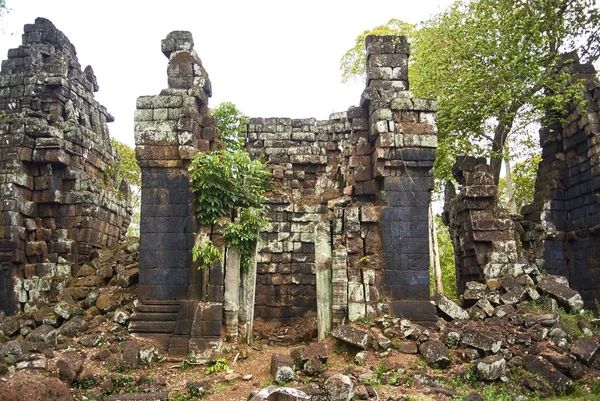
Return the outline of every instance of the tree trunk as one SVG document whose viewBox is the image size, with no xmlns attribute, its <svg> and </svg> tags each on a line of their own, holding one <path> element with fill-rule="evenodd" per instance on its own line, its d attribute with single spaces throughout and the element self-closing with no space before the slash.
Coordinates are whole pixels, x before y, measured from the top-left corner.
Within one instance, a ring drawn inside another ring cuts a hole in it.
<svg viewBox="0 0 600 401">
<path fill-rule="evenodd" d="M 429 215 L 428 219 L 429 231 L 430 260 L 430 265 L 433 270 L 434 286 L 434 295 L 443 294 L 444 290 L 443 285 L 441 267 L 439 257 L 439 250 L 438 246 L 436 229 L 433 214 L 432 204 L 430 202 L 429 209 Z"/>
<path fill-rule="evenodd" d="M 505 144 L 505 154 L 509 155 L 508 160 L 505 160 L 505 167 L 506 181 L 508 209 L 511 214 L 516 215 L 517 213 L 517 207 L 515 197 L 515 193 L 514 185 L 512 179 L 512 174 L 510 162 L 510 157 L 509 153 L 508 144 Z"/>
<path fill-rule="evenodd" d="M 498 186 L 503 159 L 502 154 L 506 144 L 508 136 L 512 128 L 517 110 L 508 110 L 504 115 L 500 117 L 497 125 L 494 131 L 494 136 L 492 144 L 492 156 L 490 159 L 490 172 L 492 175 L 495 184 Z"/>
</svg>

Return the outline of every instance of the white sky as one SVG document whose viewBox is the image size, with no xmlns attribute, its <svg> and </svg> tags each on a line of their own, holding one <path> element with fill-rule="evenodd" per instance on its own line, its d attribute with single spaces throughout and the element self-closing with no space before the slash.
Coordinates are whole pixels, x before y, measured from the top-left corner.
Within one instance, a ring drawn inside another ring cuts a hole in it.
<svg viewBox="0 0 600 401">
<path fill-rule="evenodd" d="M 363 87 L 363 83 L 345 84 L 340 83 L 339 61 L 346 50 L 352 47 L 356 36 L 395 17 L 415 24 L 443 10 L 451 0 L 362 0 L 245 1 L 121 0 L 6 0 L 11 12 L 2 20 L 3 31 L 0 35 L 0 57 L 5 60 L 8 49 L 20 46 L 23 25 L 34 22 L 36 16 L 50 19 L 75 45 L 82 68 L 92 65 L 100 87 L 95 97 L 117 120 L 109 125 L 111 136 L 133 146 L 133 116 L 137 96 L 158 94 L 166 85 L 167 58 L 160 52 L 160 41 L 172 30 L 188 30 L 193 33 L 195 47 L 212 81 L 213 95 L 209 104 L 214 107 L 223 101 L 232 101 L 244 114 L 252 116 L 326 119 L 331 112 L 347 110 L 349 106 L 358 104 Z"/>
</svg>

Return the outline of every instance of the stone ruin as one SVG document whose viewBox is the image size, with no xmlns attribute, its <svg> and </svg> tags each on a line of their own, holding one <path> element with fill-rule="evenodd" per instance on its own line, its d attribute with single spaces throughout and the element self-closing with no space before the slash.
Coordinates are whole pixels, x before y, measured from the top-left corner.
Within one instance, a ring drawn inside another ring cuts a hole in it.
<svg viewBox="0 0 600 401">
<path fill-rule="evenodd" d="M 73 44 L 49 21 L 39 17 L 34 24 L 25 25 L 22 46 L 8 51 L 8 59 L 3 61 L 0 72 L 0 276 L 0 309 L 10 314 L 32 308 L 36 303 L 55 300 L 59 291 L 95 250 L 112 245 L 124 239 L 131 215 L 127 182 L 117 189 L 116 174 L 118 155 L 111 147 L 107 123 L 114 119 L 94 98 L 98 85 L 92 67 L 80 68 Z"/>
<path fill-rule="evenodd" d="M 596 285 L 600 279 L 600 149 L 598 137 L 600 130 L 600 85 L 593 65 L 577 63 L 576 55 L 569 54 L 575 61 L 567 65 L 568 71 L 584 85 L 583 103 L 572 103 L 564 116 L 558 116 L 560 123 L 549 124 L 540 130 L 540 144 L 542 148 L 542 160 L 538 167 L 533 204 L 523 207 L 521 216 L 510 216 L 498 203 L 498 188 L 493 183 L 485 160 L 472 157 L 459 157 L 452 171 L 459 185 L 458 193 L 451 182 L 446 187 L 443 221 L 448 225 L 454 243 L 458 293 L 462 294 L 466 281 L 488 282 L 506 275 L 517 276 L 536 267 L 549 274 L 566 277 L 568 283 L 582 295 L 586 308 L 596 309 L 596 300 L 600 299 L 600 288 Z"/>
<path fill-rule="evenodd" d="M 435 322 L 437 312 L 430 300 L 429 275 L 428 213 L 437 138 L 435 101 L 414 98 L 408 90 L 409 46 L 404 37 L 367 37 L 367 85 L 358 104 L 327 119 L 251 118 L 246 128 L 247 150 L 254 157 L 265 156 L 276 181 L 268 199 L 271 224 L 257 250 L 255 278 L 243 278 L 237 306 L 226 299 L 227 273 L 237 269 L 224 262 L 200 272 L 192 261 L 190 250 L 205 228 L 196 223 L 188 167 L 193 154 L 224 148 L 208 105 L 213 88 L 188 32 L 175 31 L 162 41 L 162 51 L 168 59 L 168 87 L 155 96 L 139 97 L 135 117 L 136 154 L 142 170 L 142 197 L 138 301 L 129 328 L 134 334 L 158 339 L 172 356 L 217 348 L 224 334 L 247 334 L 254 318 L 289 325 L 317 318 L 320 337 L 348 321 L 383 312 L 421 322 Z M 22 46 L 9 52 L 0 72 L 1 192 L 2 202 L 0 240 L 0 308 L 9 313 L 31 309 L 36 302 L 52 301 L 71 276 L 100 249 L 122 240 L 131 217 L 126 184 L 116 189 L 117 154 L 111 147 L 106 124 L 113 118 L 92 96 L 99 88 L 91 67 L 81 70 L 72 43 L 48 21 L 40 18 L 25 27 Z M 576 77 L 585 79 L 585 105 L 571 108 L 563 124 L 541 129 L 542 156 L 533 204 L 523 209 L 523 219 L 510 216 L 497 205 L 497 189 L 483 160 L 471 157 L 458 158 L 454 171 L 459 188 L 447 187 L 444 216 L 455 244 L 459 293 L 469 284 L 536 272 L 534 265 L 569 278 L 589 306 L 599 295 L 594 285 L 598 263 L 598 132 L 599 85 L 592 67 L 574 64 L 569 67 Z M 218 234 L 214 242 L 222 247 Z"/>
<path fill-rule="evenodd" d="M 436 101 L 413 98 L 408 89 L 408 66 L 409 46 L 405 38 L 387 37 L 367 38 L 367 85 L 358 107 L 352 107 L 346 112 L 332 114 L 328 120 L 277 118 L 251 118 L 247 127 L 247 149 L 253 157 L 265 155 L 275 180 L 274 190 L 269 194 L 270 226 L 259 245 L 256 268 L 256 282 L 240 290 L 250 294 L 239 306 L 240 323 L 252 321 L 251 309 L 256 318 L 291 323 L 318 316 L 321 335 L 335 325 L 384 311 L 422 321 L 435 321 L 435 309 L 429 300 L 428 209 L 432 187 L 431 169 L 435 158 L 436 136 Z M 193 217 L 193 201 L 187 170 L 190 158 L 197 152 L 223 148 L 207 103 L 211 93 L 210 81 L 194 49 L 191 33 L 171 32 L 162 43 L 162 50 L 168 58 L 168 87 L 157 96 L 143 96 L 138 99 L 135 120 L 137 155 L 142 171 L 142 191 L 139 302 L 130 327 L 133 332 L 161 340 L 171 353 L 185 355 L 189 349 L 200 350 L 217 345 L 221 337 L 222 317 L 237 313 L 224 298 L 227 269 L 218 262 L 206 272 L 199 272 L 191 260 L 191 250 L 198 228 Z M 237 316 L 224 322 L 230 335 L 236 337 L 238 320 Z"/>
</svg>

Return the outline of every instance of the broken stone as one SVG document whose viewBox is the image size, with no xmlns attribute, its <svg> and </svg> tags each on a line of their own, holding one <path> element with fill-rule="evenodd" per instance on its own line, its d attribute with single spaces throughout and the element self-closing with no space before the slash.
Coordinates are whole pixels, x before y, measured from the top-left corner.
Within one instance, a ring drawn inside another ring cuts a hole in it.
<svg viewBox="0 0 600 401">
<path fill-rule="evenodd" d="M 503 357 L 499 356 L 489 356 L 477 362 L 476 367 L 476 373 L 479 379 L 487 381 L 493 381 L 498 379 L 505 375 L 506 369 L 506 361 Z"/>
<path fill-rule="evenodd" d="M 56 365 L 58 369 L 61 380 L 65 381 L 70 384 L 74 381 L 82 370 L 84 359 L 85 361 L 85 356 L 83 353 L 76 351 L 67 351 L 62 354 L 60 358 L 57 360 Z"/>
<path fill-rule="evenodd" d="M 290 355 L 294 362 L 295 366 L 303 367 L 306 362 L 312 359 L 316 359 L 323 362 L 327 362 L 328 356 L 328 350 L 326 344 L 322 342 L 315 342 L 317 343 L 312 343 L 306 346 L 298 347 L 295 348 L 290 351 Z"/>
<path fill-rule="evenodd" d="M 437 307 L 443 314 L 453 320 L 469 320 L 469 314 L 463 309 L 451 300 L 445 296 L 441 294 L 439 294 L 436 299 Z"/>
<path fill-rule="evenodd" d="M 573 345 L 571 349 L 571 353 L 579 360 L 586 364 L 588 364 L 592 359 L 598 348 L 598 346 L 595 340 L 590 338 L 583 338 L 576 341 Z"/>
<path fill-rule="evenodd" d="M 540 376 L 550 384 L 558 391 L 568 394 L 573 391 L 573 381 L 568 377 L 554 368 L 550 363 L 544 361 L 533 355 L 526 355 L 524 358 L 526 369 L 532 373 Z"/>
<path fill-rule="evenodd" d="M 336 328 L 332 333 L 333 337 L 344 342 L 357 347 L 363 350 L 367 348 L 369 339 L 369 333 L 366 332 L 347 325 L 341 325 Z"/>
<path fill-rule="evenodd" d="M 295 374 L 294 363 L 292 359 L 289 355 L 272 354 L 271 361 L 271 366 L 270 371 L 273 378 L 275 382 L 280 383 L 286 383 L 291 381 L 295 378 Z"/>
<path fill-rule="evenodd" d="M 537 287 L 541 292 L 554 298 L 557 302 L 568 310 L 577 312 L 583 309 L 583 301 L 580 294 L 576 291 L 570 288 L 567 281 L 563 280 L 563 277 L 557 276 L 549 276 L 540 280 Z"/>
<path fill-rule="evenodd" d="M 447 349 L 444 344 L 437 340 L 429 340 L 419 346 L 419 352 L 424 358 L 428 365 L 432 367 L 437 368 L 443 369 L 449 366 L 451 361 L 449 353 Z"/>
<path fill-rule="evenodd" d="M 123 325 L 127 325 L 130 319 L 129 313 L 127 312 L 123 309 L 119 308 L 114 313 L 113 318 L 113 322 Z"/>
<path fill-rule="evenodd" d="M 464 345 L 467 345 L 481 350 L 487 352 L 491 352 L 496 353 L 501 349 L 502 341 L 496 339 L 490 335 L 478 331 L 470 330 L 464 332 L 460 342 Z"/>
<path fill-rule="evenodd" d="M 76 315 L 80 315 L 83 311 L 77 305 L 68 303 L 64 301 L 59 301 L 54 308 L 54 312 L 65 320 L 68 320 L 71 316 Z"/>
<path fill-rule="evenodd" d="M 399 343 L 395 346 L 400 353 L 407 354 L 417 354 L 418 352 L 418 348 L 416 343 L 411 341 L 407 341 Z"/>
<path fill-rule="evenodd" d="M 350 378 L 342 374 L 334 374 L 326 380 L 324 386 L 325 390 L 329 397 L 330 401 L 350 401 L 354 395 L 354 386 Z"/>
<path fill-rule="evenodd" d="M 539 324 L 543 326 L 550 327 L 554 326 L 558 321 L 560 317 L 556 314 L 541 314 L 537 315 L 526 316 L 523 320 L 524 327 L 531 327 L 536 324 Z"/>
<path fill-rule="evenodd" d="M 494 312 L 494 308 L 488 299 L 479 299 L 475 305 L 483 311 L 484 311 L 486 315 L 490 317 L 493 316 Z"/>
<path fill-rule="evenodd" d="M 261 390 L 257 393 L 252 396 L 248 401 L 296 401 L 309 400 L 312 398 L 304 392 L 298 389 L 285 387 L 270 386 Z"/>
</svg>

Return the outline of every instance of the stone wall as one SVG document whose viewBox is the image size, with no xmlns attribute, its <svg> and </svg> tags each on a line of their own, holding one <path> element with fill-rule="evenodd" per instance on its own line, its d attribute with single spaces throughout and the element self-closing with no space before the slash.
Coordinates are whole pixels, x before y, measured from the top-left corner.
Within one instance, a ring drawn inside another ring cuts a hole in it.
<svg viewBox="0 0 600 401">
<path fill-rule="evenodd" d="M 323 259 L 330 272 L 332 292 L 331 305 L 334 325 L 346 319 L 354 320 L 384 309 L 394 314 L 424 320 L 431 319 L 435 312 L 429 301 L 429 253 L 427 231 L 427 217 L 432 179 L 430 172 L 435 157 L 436 137 L 436 105 L 434 101 L 415 99 L 408 90 L 408 65 L 409 47 L 404 37 L 368 37 L 367 42 L 367 85 L 358 107 L 352 107 L 346 112 L 332 114 L 329 120 L 270 118 L 253 118 L 248 125 L 248 150 L 255 157 L 265 155 L 276 180 L 275 190 L 269 197 L 271 226 L 259 251 L 256 302 L 256 317 L 288 321 L 301 320 L 316 312 L 320 290 L 316 273 Z M 322 242 L 329 243 L 330 255 L 320 255 L 316 245 Z"/>
<path fill-rule="evenodd" d="M 78 62 L 74 45 L 49 21 L 39 17 L 34 24 L 25 25 L 22 46 L 8 51 L 8 59 L 3 61 L 0 73 L 0 274 L 0 309 L 10 313 L 34 307 L 36 303 L 52 300 L 78 267 L 88 259 L 93 250 L 114 244 L 123 239 L 130 220 L 131 212 L 128 200 L 128 184 L 116 190 L 117 154 L 111 147 L 107 124 L 114 119 L 93 97 L 99 85 L 90 66 L 82 70 Z"/>
<path fill-rule="evenodd" d="M 465 289 L 465 284 L 471 281 L 488 282 L 493 279 L 497 280 L 507 275 L 514 276 L 520 275 L 515 269 L 522 270 L 524 266 L 518 252 L 517 233 L 521 226 L 515 224 L 506 210 L 499 205 L 498 190 L 485 159 L 466 156 L 459 156 L 453 167 L 453 174 L 459 186 L 457 191 L 451 181 L 446 184 L 444 211 L 442 215 L 444 223 L 448 226 L 455 252 L 457 293 L 462 294 Z"/>
<path fill-rule="evenodd" d="M 162 42 L 162 51 L 169 60 L 167 71 L 169 87 L 156 96 L 138 97 L 135 118 L 136 155 L 142 172 L 142 194 L 140 236 L 139 300 L 129 330 L 142 336 L 150 336 L 161 341 L 170 354 L 186 356 L 189 349 L 203 351 L 210 348 L 210 342 L 219 341 L 221 334 L 223 291 L 223 267 L 218 263 L 206 272 L 200 272 L 192 261 L 191 253 L 196 233 L 200 231 L 195 218 L 193 197 L 188 170 L 190 159 L 200 151 L 208 152 L 220 143 L 215 140 L 217 128 L 208 108 L 208 99 L 211 95 L 211 83 L 200 59 L 194 50 L 193 38 L 189 32 L 177 31 L 171 33 Z"/>
<path fill-rule="evenodd" d="M 588 308 L 594 308 L 594 300 L 600 299 L 600 288 L 596 285 L 600 279 L 600 207 L 599 203 L 600 185 L 600 146 L 599 142 L 600 122 L 598 111 L 600 107 L 600 85 L 593 65 L 581 65 L 576 61 L 567 67 L 576 79 L 581 79 L 585 88 L 583 95 L 584 105 L 570 105 L 562 123 L 550 125 L 540 130 L 540 144 L 542 148 L 542 160 L 539 165 L 536 183 L 534 202 L 522 209 L 526 231 L 521 237 L 523 245 L 528 251 L 529 260 L 537 264 L 549 273 L 566 276 L 571 284 L 580 292 Z"/>
</svg>

